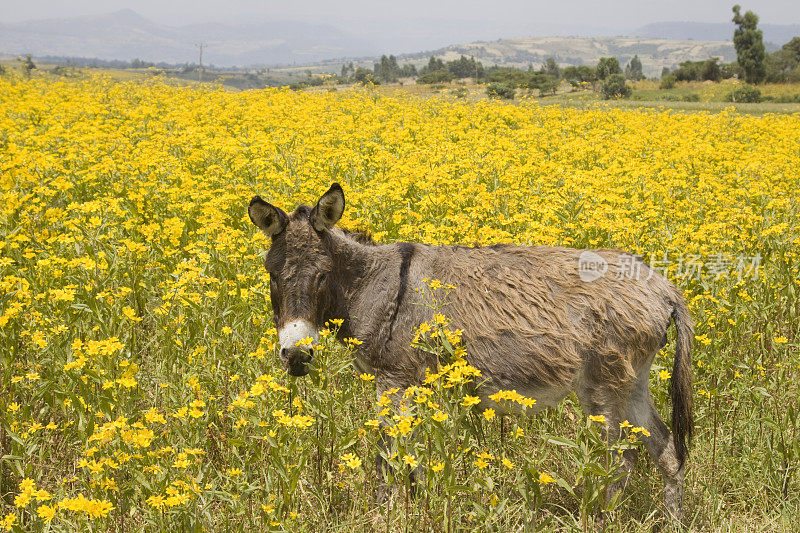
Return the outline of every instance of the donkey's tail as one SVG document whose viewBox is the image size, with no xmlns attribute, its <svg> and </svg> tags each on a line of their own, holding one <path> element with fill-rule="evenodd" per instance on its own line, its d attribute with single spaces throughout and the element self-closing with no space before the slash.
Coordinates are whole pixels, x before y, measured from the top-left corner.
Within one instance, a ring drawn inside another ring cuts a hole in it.
<svg viewBox="0 0 800 533">
<path fill-rule="evenodd" d="M 693 338 L 693 324 L 688 308 L 680 294 L 675 302 L 672 317 L 677 330 L 676 343 L 676 352 L 673 367 L 671 382 L 672 420 L 672 428 L 674 443 L 677 459 L 682 466 L 688 454 L 687 446 L 691 439 L 693 430 L 692 399 L 692 377 L 691 346 Z"/>
</svg>

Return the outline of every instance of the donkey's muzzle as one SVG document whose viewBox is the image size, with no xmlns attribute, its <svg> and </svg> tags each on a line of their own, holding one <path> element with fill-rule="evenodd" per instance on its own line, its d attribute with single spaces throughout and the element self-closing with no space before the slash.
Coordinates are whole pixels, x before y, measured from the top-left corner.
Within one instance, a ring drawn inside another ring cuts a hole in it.
<svg viewBox="0 0 800 533">
<path fill-rule="evenodd" d="M 309 364 L 313 358 L 313 349 L 305 349 L 297 347 L 287 349 L 285 348 L 281 349 L 281 357 L 286 363 L 288 373 L 293 376 L 305 376 L 309 371 Z"/>
</svg>

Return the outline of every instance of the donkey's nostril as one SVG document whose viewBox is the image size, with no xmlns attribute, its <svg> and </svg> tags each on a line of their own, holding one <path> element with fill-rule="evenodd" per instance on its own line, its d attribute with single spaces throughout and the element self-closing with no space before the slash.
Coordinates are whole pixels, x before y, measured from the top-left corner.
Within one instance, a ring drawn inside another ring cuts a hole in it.
<svg viewBox="0 0 800 533">
<path fill-rule="evenodd" d="M 308 350 L 308 354 L 310 358 L 313 358 L 314 354 L 314 352 L 313 348 L 309 348 Z"/>
<path fill-rule="evenodd" d="M 281 348 L 280 353 L 280 355 L 281 359 L 286 360 L 287 358 L 287 349 L 285 348 Z"/>
</svg>

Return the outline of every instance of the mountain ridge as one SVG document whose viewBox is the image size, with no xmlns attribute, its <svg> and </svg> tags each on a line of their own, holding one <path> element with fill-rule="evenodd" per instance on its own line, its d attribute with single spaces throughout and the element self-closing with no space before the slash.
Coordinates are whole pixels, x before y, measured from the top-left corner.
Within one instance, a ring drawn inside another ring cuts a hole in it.
<svg viewBox="0 0 800 533">
<path fill-rule="evenodd" d="M 204 43 L 204 63 L 218 66 L 301 65 L 334 62 L 352 58 L 367 62 L 398 47 L 381 47 L 375 37 L 367 38 L 358 36 L 369 34 L 365 29 L 338 27 L 332 24 L 307 23 L 294 20 L 249 21 L 235 24 L 210 22 L 173 26 L 156 23 L 131 9 L 123 9 L 102 15 L 39 19 L 11 24 L 0 24 L 0 53 L 19 55 L 29 53 L 35 56 L 92 57 L 107 60 L 127 60 L 140 59 L 153 62 L 184 63 L 196 62 L 198 57 L 197 44 Z M 474 56 L 487 64 L 522 66 L 541 63 L 548 57 L 553 57 L 562 64 L 592 64 L 603 54 L 618 57 L 623 64 L 636 53 L 642 59 L 646 75 L 657 75 L 664 66 L 672 68 L 682 61 L 719 57 L 724 61 L 734 60 L 731 40 L 734 25 L 730 23 L 658 22 L 623 32 L 628 37 L 594 36 L 556 37 L 540 31 L 536 36 L 467 42 L 438 47 L 426 52 L 394 53 L 412 62 L 431 55 L 448 58 L 461 54 Z M 800 35 L 800 24 L 788 25 L 762 24 L 766 40 L 773 39 L 778 47 L 795 35 Z M 435 22 L 421 20 L 414 35 L 424 34 L 426 25 Z M 385 42 L 399 42 L 398 37 L 387 34 Z M 550 29 L 568 27 L 561 23 Z"/>
</svg>

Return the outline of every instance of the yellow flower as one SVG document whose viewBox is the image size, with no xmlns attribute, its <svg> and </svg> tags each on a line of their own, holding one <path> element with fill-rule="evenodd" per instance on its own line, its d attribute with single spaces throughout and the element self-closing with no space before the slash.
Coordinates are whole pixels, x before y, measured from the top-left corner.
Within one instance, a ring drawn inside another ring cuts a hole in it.
<svg viewBox="0 0 800 533">
<path fill-rule="evenodd" d="M 447 414 L 440 411 L 435 412 L 431 417 L 434 421 L 438 422 L 442 422 L 446 420 L 449 416 Z"/>
<path fill-rule="evenodd" d="M 539 483 L 544 484 L 554 483 L 556 481 L 553 477 L 548 474 L 544 473 L 540 473 L 539 478 Z"/>
<path fill-rule="evenodd" d="M 46 505 L 42 505 L 38 507 L 37 512 L 38 516 L 46 523 L 49 523 L 55 515 L 56 511 L 55 507 L 53 507 Z"/>
<path fill-rule="evenodd" d="M 494 419 L 496 415 L 495 410 L 491 408 L 486 408 L 483 413 L 484 417 L 486 420 L 490 420 Z"/>
<path fill-rule="evenodd" d="M 659 378 L 662 380 L 666 380 L 670 379 L 671 375 L 667 370 L 660 370 L 659 373 Z"/>
<path fill-rule="evenodd" d="M 408 455 L 404 455 L 403 460 L 404 464 L 408 465 L 412 468 L 414 468 L 418 465 L 418 461 L 415 457 L 415 456 L 411 454 L 406 454 Z"/>
<path fill-rule="evenodd" d="M 346 454 L 342 455 L 341 460 L 347 467 L 351 469 L 355 469 L 361 466 L 362 462 L 355 454 L 351 453 Z"/>
<path fill-rule="evenodd" d="M 82 494 L 77 497 L 70 499 L 69 498 L 61 500 L 58 504 L 59 508 L 68 510 L 74 512 L 83 512 L 94 518 L 107 516 L 110 511 L 115 507 L 109 502 L 102 500 L 87 499 Z"/>
<path fill-rule="evenodd" d="M 476 405 L 480 403 L 480 398 L 475 396 L 465 395 L 461 403 L 462 406 L 469 407 Z"/>
<path fill-rule="evenodd" d="M 164 497 L 161 495 L 154 495 L 149 497 L 146 501 L 149 505 L 158 509 L 162 508 L 164 505 Z"/>
<path fill-rule="evenodd" d="M 136 316 L 136 315 L 135 311 L 131 308 L 126 306 L 122 309 L 123 315 L 126 318 L 134 322 L 138 322 L 142 320 L 142 318 Z"/>
<path fill-rule="evenodd" d="M 358 377 L 363 381 L 367 382 L 371 382 L 374 381 L 375 377 L 373 374 L 363 373 Z"/>
<path fill-rule="evenodd" d="M 785 344 L 789 341 L 788 340 L 787 338 L 783 336 L 781 336 L 773 338 L 773 342 L 776 344 Z"/>
<path fill-rule="evenodd" d="M 591 421 L 596 422 L 601 424 L 605 424 L 606 423 L 606 419 L 604 415 L 590 415 L 589 418 Z"/>
<path fill-rule="evenodd" d="M 10 531 L 15 524 L 17 519 L 15 514 L 13 512 L 5 515 L 5 517 L 0 522 L 0 526 L 2 526 L 5 531 Z"/>
<path fill-rule="evenodd" d="M 295 346 L 302 347 L 310 347 L 313 345 L 314 341 L 313 337 L 309 336 L 299 340 L 295 343 Z"/>
</svg>

